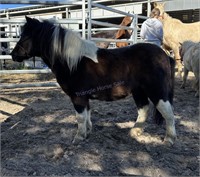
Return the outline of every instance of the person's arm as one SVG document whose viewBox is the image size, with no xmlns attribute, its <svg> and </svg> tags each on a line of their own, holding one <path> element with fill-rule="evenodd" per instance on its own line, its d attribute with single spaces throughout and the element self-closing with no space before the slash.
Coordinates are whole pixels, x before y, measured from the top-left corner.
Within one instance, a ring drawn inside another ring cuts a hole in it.
<svg viewBox="0 0 200 177">
<path fill-rule="evenodd" d="M 140 36 L 143 40 L 145 37 L 144 38 L 145 34 L 145 27 L 144 22 L 141 27 Z"/>
</svg>

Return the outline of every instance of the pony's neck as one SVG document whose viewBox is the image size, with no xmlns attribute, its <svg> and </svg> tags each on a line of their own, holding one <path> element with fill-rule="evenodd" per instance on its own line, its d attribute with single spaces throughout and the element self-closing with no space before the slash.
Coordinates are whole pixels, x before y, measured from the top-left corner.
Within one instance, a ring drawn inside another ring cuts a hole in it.
<svg viewBox="0 0 200 177">
<path fill-rule="evenodd" d="M 165 12 L 163 14 L 163 23 L 167 23 L 172 21 L 172 20 L 177 22 L 182 23 L 180 20 L 172 17 L 168 14 Z"/>
<path fill-rule="evenodd" d="M 36 44 L 35 44 L 38 50 L 36 52 L 36 56 L 37 56 L 41 57 L 48 66 L 51 67 L 52 64 L 50 59 L 51 57 L 51 45 L 48 45 L 51 43 L 53 31 L 54 31 L 54 26 L 52 24 L 48 23 L 45 23 L 45 21 L 41 29 L 39 34 L 37 34 L 37 36 L 35 40 L 36 40 Z"/>
</svg>

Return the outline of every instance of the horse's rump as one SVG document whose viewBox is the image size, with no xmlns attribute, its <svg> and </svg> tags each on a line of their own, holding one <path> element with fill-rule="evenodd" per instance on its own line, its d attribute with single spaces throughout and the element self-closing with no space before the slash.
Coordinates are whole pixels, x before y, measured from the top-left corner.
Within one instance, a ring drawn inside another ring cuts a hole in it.
<svg viewBox="0 0 200 177">
<path fill-rule="evenodd" d="M 184 63 L 184 68 L 185 66 L 188 70 L 193 72 L 199 70 L 200 51 L 200 42 L 196 43 L 191 41 L 186 41 L 182 43 L 180 50 L 180 54 Z"/>
</svg>

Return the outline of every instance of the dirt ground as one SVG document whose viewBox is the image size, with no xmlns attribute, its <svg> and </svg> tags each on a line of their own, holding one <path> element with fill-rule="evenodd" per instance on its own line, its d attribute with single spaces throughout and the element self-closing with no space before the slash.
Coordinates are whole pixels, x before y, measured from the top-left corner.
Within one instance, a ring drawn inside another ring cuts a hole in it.
<svg viewBox="0 0 200 177">
<path fill-rule="evenodd" d="M 73 145 L 72 141 L 77 129 L 77 124 L 73 107 L 68 96 L 65 95 L 61 89 L 56 87 L 34 88 L 1 89 L 0 96 L 1 145 L 1 176 L 150 176 L 154 177 L 171 176 L 199 176 L 199 99 L 194 97 L 195 93 L 191 87 L 194 78 L 191 75 L 185 89 L 180 89 L 181 80 L 176 77 L 175 84 L 175 89 L 174 108 L 178 138 L 176 142 L 172 147 L 168 147 L 163 144 L 163 140 L 165 133 L 165 124 L 161 126 L 156 125 L 153 120 L 149 117 L 143 134 L 139 137 L 134 139 L 129 136 L 130 128 L 134 125 L 137 115 L 136 106 L 131 96 L 123 100 L 112 102 L 91 101 L 93 129 L 92 134 L 84 141 L 78 145 Z M 41 75 L 31 75 L 27 76 L 21 75 L 9 75 L 5 76 L 0 76 L 1 83 L 20 83 L 37 81 L 41 80 Z M 43 74 L 43 81 L 49 79 L 55 81 L 50 77 L 45 77 L 45 79 Z"/>
</svg>

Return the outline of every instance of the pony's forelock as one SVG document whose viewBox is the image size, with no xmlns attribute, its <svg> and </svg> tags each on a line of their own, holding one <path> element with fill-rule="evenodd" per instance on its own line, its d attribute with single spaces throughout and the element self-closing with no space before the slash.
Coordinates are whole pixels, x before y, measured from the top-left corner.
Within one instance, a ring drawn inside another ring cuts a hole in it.
<svg viewBox="0 0 200 177">
<path fill-rule="evenodd" d="M 60 26 L 55 26 L 55 28 L 52 37 L 53 38 L 52 45 L 53 52 L 52 55 L 52 63 L 54 63 L 57 55 L 59 58 L 67 62 L 68 66 L 70 70 L 71 71 L 76 68 L 79 62 L 83 57 L 84 56 L 89 58 L 95 62 L 98 62 L 97 57 L 97 49 L 98 49 L 94 43 L 86 40 L 84 40 L 76 33 L 68 29 L 66 29 Z M 62 44 L 61 36 L 64 36 L 64 38 L 63 47 Z M 62 28 L 63 30 L 60 29 Z"/>
</svg>

